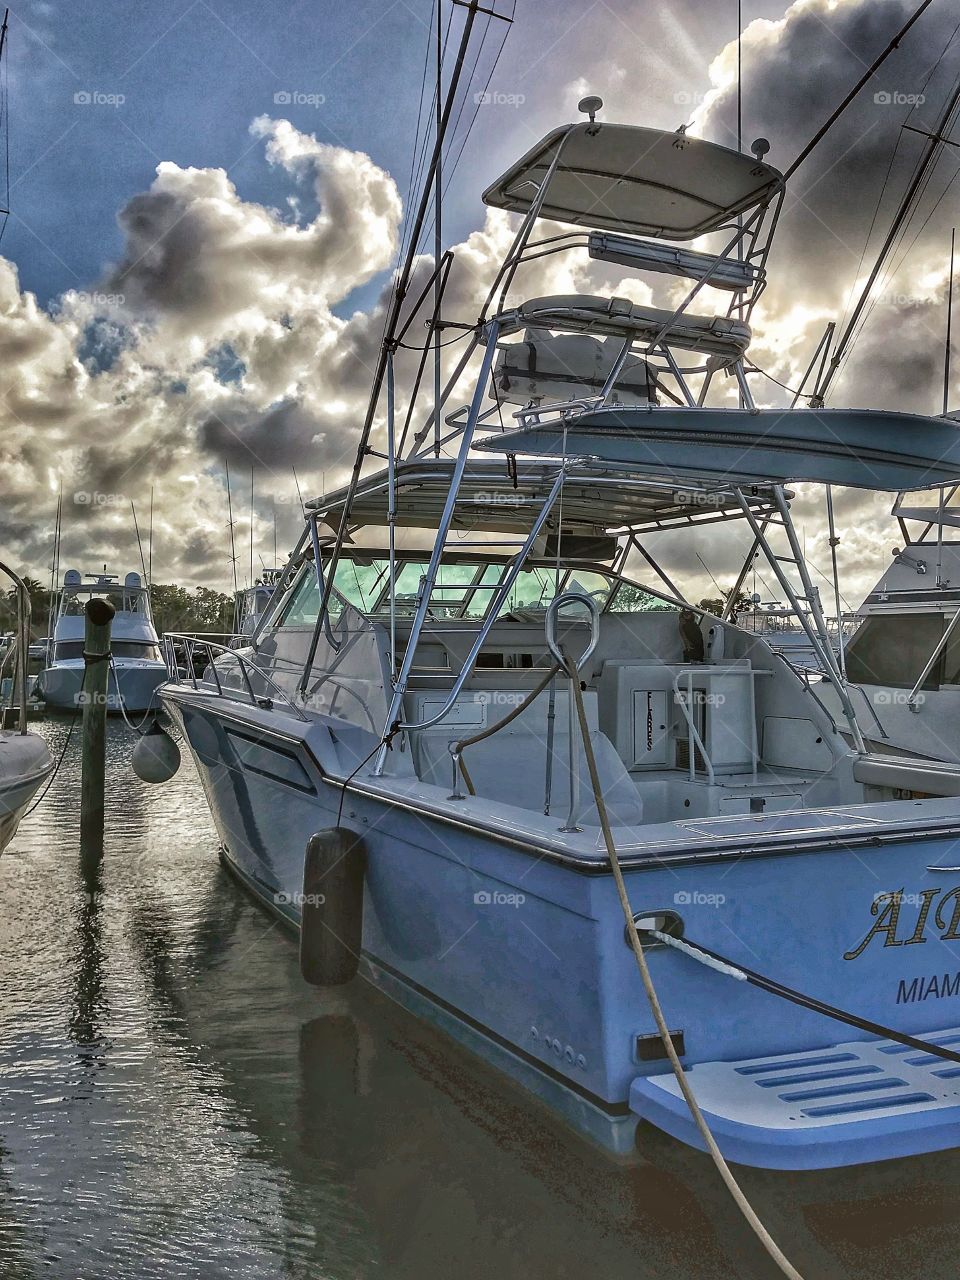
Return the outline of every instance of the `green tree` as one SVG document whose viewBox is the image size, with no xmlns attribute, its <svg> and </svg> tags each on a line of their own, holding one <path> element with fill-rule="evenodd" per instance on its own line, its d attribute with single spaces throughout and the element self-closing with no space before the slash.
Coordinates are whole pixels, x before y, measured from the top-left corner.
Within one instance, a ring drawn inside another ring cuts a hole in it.
<svg viewBox="0 0 960 1280">
<path fill-rule="evenodd" d="M 722 597 L 704 597 L 698 603 L 698 607 L 717 616 L 721 615 L 732 593 L 733 588 L 727 588 Z M 736 618 L 739 612 L 751 608 L 750 598 L 741 590 L 735 598 L 731 612 L 731 621 L 736 622 Z"/>
<path fill-rule="evenodd" d="M 211 632 L 220 634 L 231 633 L 233 629 L 233 602 L 230 596 L 203 586 L 197 588 L 192 593 L 181 586 L 161 584 L 155 584 L 150 591 L 155 624 L 158 632 L 162 635 L 167 632 Z"/>
</svg>

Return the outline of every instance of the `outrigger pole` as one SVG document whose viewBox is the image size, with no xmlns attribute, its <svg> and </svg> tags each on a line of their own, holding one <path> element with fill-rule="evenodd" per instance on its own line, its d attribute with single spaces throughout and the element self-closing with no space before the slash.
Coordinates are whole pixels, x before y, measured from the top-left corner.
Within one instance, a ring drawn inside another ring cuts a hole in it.
<svg viewBox="0 0 960 1280">
<path fill-rule="evenodd" d="M 951 232 L 950 260 L 946 317 L 942 411 L 943 416 L 948 415 L 949 401 L 952 346 L 952 322 L 956 227 Z"/>
<path fill-rule="evenodd" d="M 925 0 L 914 13 L 875 61 L 866 71 L 785 172 L 784 178 L 787 182 L 816 147 L 891 53 L 899 46 L 905 36 L 930 4 L 933 0 Z"/>
<path fill-rule="evenodd" d="M 323 585 L 319 611 L 299 686 L 301 694 L 306 689 L 319 640 L 323 619 L 328 608 L 332 587 L 348 526 L 349 518 L 364 462 L 368 453 L 370 436 L 386 373 L 388 360 L 392 359 L 396 331 L 416 257 L 418 244 L 434 194 L 434 186 L 444 143 L 478 13 L 483 12 L 507 22 L 513 20 L 480 5 L 479 0 L 453 0 L 467 11 L 455 62 L 442 112 L 439 117 L 437 133 L 407 249 L 398 277 L 386 323 L 356 457 Z M 434 263 L 434 272 L 440 271 L 440 263 Z M 434 410 L 439 416 L 439 405 Z M 438 82 L 438 99 L 441 87 Z"/>
<path fill-rule="evenodd" d="M 830 385 L 849 346 L 875 283 L 886 262 L 891 249 L 912 208 L 914 200 L 931 164 L 937 159 L 944 146 L 943 135 L 960 104 L 960 82 L 959 80 L 941 116 L 936 129 L 930 136 L 914 175 L 901 201 L 875 262 L 861 291 L 856 305 L 831 357 L 829 364 L 818 384 L 810 403 L 810 408 L 822 408 Z"/>
</svg>

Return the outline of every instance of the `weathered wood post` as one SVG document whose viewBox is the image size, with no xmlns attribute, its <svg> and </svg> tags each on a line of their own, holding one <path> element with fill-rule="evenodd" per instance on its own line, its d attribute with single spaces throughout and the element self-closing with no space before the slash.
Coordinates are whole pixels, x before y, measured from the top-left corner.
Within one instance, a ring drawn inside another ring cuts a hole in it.
<svg viewBox="0 0 960 1280">
<path fill-rule="evenodd" d="M 84 679 L 82 694 L 82 756 L 80 845 L 81 859 L 87 862 L 101 858 L 103 848 L 107 695 L 110 670 L 110 648 L 111 628 L 115 610 L 110 601 L 95 597 L 85 604 Z"/>
</svg>

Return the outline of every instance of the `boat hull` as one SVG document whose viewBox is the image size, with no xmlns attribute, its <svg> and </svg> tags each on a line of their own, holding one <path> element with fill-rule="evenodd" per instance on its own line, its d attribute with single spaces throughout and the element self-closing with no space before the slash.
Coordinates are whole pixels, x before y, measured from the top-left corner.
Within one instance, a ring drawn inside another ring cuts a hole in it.
<svg viewBox="0 0 960 1280">
<path fill-rule="evenodd" d="M 643 1107 L 634 1082 L 669 1071 L 625 933 L 612 876 L 600 866 L 567 865 L 517 849 L 505 835 L 474 829 L 364 791 L 347 791 L 325 776 L 308 740 L 245 722 L 242 712 L 224 713 L 165 694 L 165 702 L 191 747 L 228 863 L 254 895 L 294 927 L 299 926 L 305 845 L 313 833 L 342 823 L 361 836 L 367 853 L 361 972 L 395 999 L 440 1026 L 526 1086 L 585 1134 L 618 1155 L 632 1152 Z M 761 855 L 749 850 L 629 867 L 625 878 L 635 913 L 672 912 L 682 918 L 686 936 L 818 999 L 918 1037 L 960 1024 L 960 966 L 948 948 L 960 935 L 960 872 L 927 868 L 956 866 L 952 838 L 881 841 L 865 851 L 842 843 Z M 662 947 L 649 951 L 650 970 L 687 1065 L 826 1051 L 855 1032 Z M 803 1163 L 765 1156 L 771 1141 L 748 1143 L 740 1138 L 737 1151 L 754 1151 L 753 1163 L 777 1167 L 814 1167 L 819 1156 L 798 1140 Z M 954 1146 L 956 1129 L 930 1123 L 915 1130 L 913 1152 Z M 834 1138 L 823 1149 L 822 1165 L 864 1159 L 863 1128 L 848 1148 Z M 906 1154 L 901 1131 L 886 1151 L 881 1133 L 872 1132 L 871 1159 Z M 853 1123 L 875 1117 L 852 1109 Z"/>
<path fill-rule="evenodd" d="M 121 659 L 115 662 L 108 679 L 107 710 L 111 713 L 121 713 L 121 700 L 127 713 L 141 713 L 158 706 L 157 691 L 166 679 L 166 669 L 162 662 L 125 662 Z M 74 712 L 79 705 L 84 673 L 83 661 L 59 663 L 44 669 L 37 680 L 36 693 L 51 709 Z"/>
<path fill-rule="evenodd" d="M 45 743 L 38 735 L 0 732 L 0 853 L 4 850 L 13 838 L 25 813 L 41 786 L 51 773 L 53 766 Z"/>
</svg>

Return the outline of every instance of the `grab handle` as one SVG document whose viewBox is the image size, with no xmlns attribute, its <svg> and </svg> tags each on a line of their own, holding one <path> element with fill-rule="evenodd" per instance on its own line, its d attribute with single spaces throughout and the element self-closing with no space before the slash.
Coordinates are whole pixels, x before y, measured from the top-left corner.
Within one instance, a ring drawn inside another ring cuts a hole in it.
<svg viewBox="0 0 960 1280">
<path fill-rule="evenodd" d="M 562 609 L 574 605 L 587 609 L 590 625 L 590 637 L 588 645 L 577 661 L 577 671 L 581 670 L 594 651 L 599 640 L 600 609 L 597 601 L 591 597 L 577 592 L 564 592 L 553 599 L 547 607 L 545 621 L 546 643 L 552 655 L 562 666 L 566 666 L 566 660 L 557 639 L 557 620 Z"/>
</svg>

